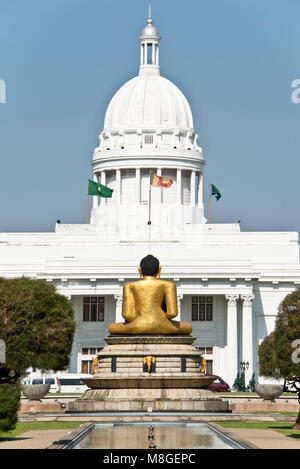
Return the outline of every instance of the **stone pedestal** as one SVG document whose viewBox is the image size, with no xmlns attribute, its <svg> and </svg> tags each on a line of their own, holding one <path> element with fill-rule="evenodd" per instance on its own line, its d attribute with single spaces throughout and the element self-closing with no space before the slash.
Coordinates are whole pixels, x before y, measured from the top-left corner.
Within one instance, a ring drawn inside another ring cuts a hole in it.
<svg viewBox="0 0 300 469">
<path fill-rule="evenodd" d="M 196 338 L 188 336 L 179 336 L 140 335 L 136 336 L 111 336 L 105 339 L 108 345 L 102 349 L 98 356 L 99 360 L 98 371 L 92 378 L 81 379 L 90 388 L 80 398 L 69 404 L 69 412 L 126 411 L 189 411 L 224 412 L 228 411 L 228 404 L 215 396 L 215 394 L 207 389 L 214 380 L 200 373 L 200 361 L 201 353 L 192 344 Z"/>
</svg>

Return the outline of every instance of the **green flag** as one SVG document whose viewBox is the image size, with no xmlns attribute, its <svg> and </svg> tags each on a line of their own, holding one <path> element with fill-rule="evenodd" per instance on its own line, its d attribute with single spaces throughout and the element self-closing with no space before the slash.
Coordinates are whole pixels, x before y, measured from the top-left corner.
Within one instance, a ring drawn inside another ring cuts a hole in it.
<svg viewBox="0 0 300 469">
<path fill-rule="evenodd" d="M 217 201 L 221 198 L 221 194 L 217 188 L 212 183 L 211 186 L 211 195 L 215 195 L 217 200 Z"/>
<path fill-rule="evenodd" d="M 88 195 L 92 195 L 101 197 L 110 198 L 112 197 L 113 190 L 105 186 L 95 182 L 91 180 L 88 180 Z"/>
</svg>

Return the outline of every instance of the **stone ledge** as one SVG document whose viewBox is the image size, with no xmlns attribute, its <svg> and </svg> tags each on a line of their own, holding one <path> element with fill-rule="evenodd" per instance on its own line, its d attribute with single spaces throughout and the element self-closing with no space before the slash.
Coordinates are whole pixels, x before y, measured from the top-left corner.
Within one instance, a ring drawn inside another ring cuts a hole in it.
<svg viewBox="0 0 300 469">
<path fill-rule="evenodd" d="M 92 389 L 107 389 L 130 388 L 144 388 L 148 389 L 165 388 L 208 388 L 213 383 L 214 379 L 202 376 L 188 375 L 187 373 L 185 376 L 172 374 L 169 376 L 166 374 L 159 375 L 155 373 L 152 373 L 148 375 L 145 372 L 145 376 L 119 376 L 115 373 L 111 373 L 111 376 L 107 376 L 90 378 L 81 378 L 82 382 Z"/>
<path fill-rule="evenodd" d="M 108 345 L 129 344 L 186 344 L 190 345 L 197 339 L 194 337 L 182 335 L 171 336 L 165 335 L 158 335 L 152 334 L 154 335 L 126 335 L 122 336 L 112 335 L 104 339 Z"/>
<path fill-rule="evenodd" d="M 268 402 L 264 401 L 262 402 L 251 402 L 229 403 L 229 408 L 234 412 L 292 412 L 299 412 L 299 403 L 292 404 L 276 402 Z"/>
<path fill-rule="evenodd" d="M 61 407 L 60 403 L 54 402 L 50 402 L 32 401 L 24 402 L 22 401 L 20 406 L 19 413 L 26 413 L 24 414 L 30 413 L 34 414 L 43 412 L 43 413 L 47 412 L 48 413 L 64 413 L 64 409 Z"/>
<path fill-rule="evenodd" d="M 183 356 L 188 357 L 198 357 L 202 356 L 202 352 L 198 351 L 173 351 L 169 350 L 163 351 L 152 350 L 136 351 L 123 351 L 119 349 L 114 352 L 110 350 L 105 352 L 104 348 L 97 356 L 101 358 L 107 357 L 108 358 L 113 356 L 122 357 L 144 357 L 146 353 L 152 353 L 156 356 L 169 357 L 179 357 Z"/>
<path fill-rule="evenodd" d="M 224 412 L 228 413 L 228 404 L 220 400 L 204 399 L 176 399 L 157 399 L 155 400 L 145 399 L 118 400 L 106 400 L 99 401 L 95 400 L 85 400 L 70 402 L 68 411 L 72 413 L 91 412 L 116 411 L 120 412 L 133 411 L 155 411 L 190 411 L 213 412 Z"/>
</svg>

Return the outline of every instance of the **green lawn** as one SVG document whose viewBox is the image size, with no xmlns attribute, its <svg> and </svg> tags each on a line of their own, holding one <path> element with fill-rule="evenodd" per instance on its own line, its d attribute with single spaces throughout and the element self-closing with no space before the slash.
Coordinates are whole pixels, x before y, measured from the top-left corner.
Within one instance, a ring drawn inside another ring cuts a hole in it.
<svg viewBox="0 0 300 469">
<path fill-rule="evenodd" d="M 249 411 L 246 413 L 253 414 L 273 414 L 288 415 L 297 416 L 298 414 L 298 412 L 279 411 L 278 411 Z"/>
<path fill-rule="evenodd" d="M 220 392 L 220 395 L 228 396 L 228 397 L 236 395 L 237 396 L 241 396 L 246 397 L 257 396 L 259 395 L 255 392 L 229 392 L 225 393 Z M 281 394 L 281 396 L 290 397 L 297 397 L 297 393 L 285 392 Z"/>
<path fill-rule="evenodd" d="M 17 436 L 29 430 L 47 430 L 51 429 L 76 428 L 84 422 L 31 422 L 25 423 L 21 422 L 17 424 L 15 429 L 8 432 L 0 432 L 0 442 L 3 441 L 8 440 Z"/>
<path fill-rule="evenodd" d="M 288 436 L 293 438 L 300 439 L 300 430 L 293 430 L 290 422 L 217 422 L 221 427 L 226 428 L 236 428 L 259 429 L 264 429 L 275 430 Z"/>
</svg>

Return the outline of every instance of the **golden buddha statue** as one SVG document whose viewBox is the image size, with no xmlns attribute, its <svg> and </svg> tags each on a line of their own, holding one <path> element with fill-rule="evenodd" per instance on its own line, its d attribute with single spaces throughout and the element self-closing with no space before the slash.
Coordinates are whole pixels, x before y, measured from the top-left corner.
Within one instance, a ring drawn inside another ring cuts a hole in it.
<svg viewBox="0 0 300 469">
<path fill-rule="evenodd" d="M 188 323 L 171 320 L 178 315 L 176 285 L 172 282 L 160 279 L 160 273 L 161 269 L 158 259 L 150 255 L 141 260 L 139 270 L 141 280 L 126 284 L 123 288 L 123 292 L 122 315 L 126 322 L 111 324 L 108 329 L 110 334 L 166 334 L 170 335 L 179 334 L 190 334 L 192 330 L 192 326 Z"/>
</svg>

